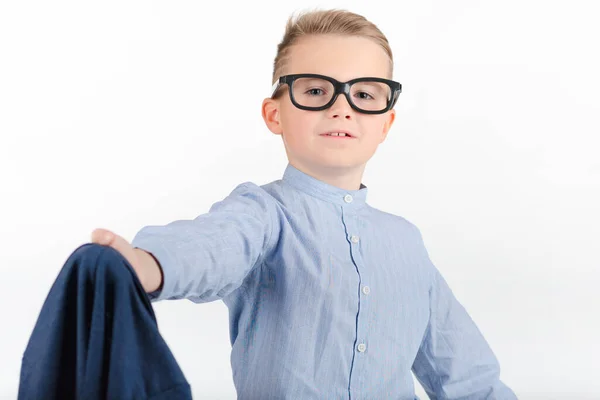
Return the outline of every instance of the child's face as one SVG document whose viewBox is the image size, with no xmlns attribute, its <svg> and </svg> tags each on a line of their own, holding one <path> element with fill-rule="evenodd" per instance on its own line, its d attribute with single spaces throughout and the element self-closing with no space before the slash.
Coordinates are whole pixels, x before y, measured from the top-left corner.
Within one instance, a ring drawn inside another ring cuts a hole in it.
<svg viewBox="0 0 600 400">
<path fill-rule="evenodd" d="M 273 133 L 282 135 L 289 161 L 294 165 L 319 174 L 327 174 L 335 170 L 339 173 L 357 173 L 361 176 L 367 162 L 374 154 L 379 144 L 383 142 L 394 120 L 395 113 L 393 109 L 383 114 L 363 114 L 351 108 L 345 96 L 339 95 L 334 104 L 330 108 L 319 111 L 302 110 L 292 104 L 286 85 L 280 89 L 283 94 L 274 99 L 268 98 L 263 101 L 263 117 L 268 127 Z M 372 77 L 389 78 L 389 60 L 383 49 L 377 43 L 365 38 L 327 35 L 304 38 L 291 48 L 290 57 L 283 74 L 313 73 L 329 76 L 342 82 L 361 77 Z M 354 137 L 349 139 L 321 136 L 324 132 L 349 131 Z"/>
</svg>

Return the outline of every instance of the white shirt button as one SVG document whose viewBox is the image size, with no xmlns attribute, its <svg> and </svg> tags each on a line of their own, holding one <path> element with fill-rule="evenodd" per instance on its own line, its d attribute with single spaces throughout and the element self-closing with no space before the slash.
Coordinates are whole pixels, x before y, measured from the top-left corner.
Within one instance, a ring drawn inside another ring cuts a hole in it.
<svg viewBox="0 0 600 400">
<path fill-rule="evenodd" d="M 345 194 L 344 201 L 347 203 L 351 203 L 353 201 L 353 197 L 351 195 L 347 194 L 346 196 Z"/>
<path fill-rule="evenodd" d="M 351 242 L 356 244 L 357 243 L 359 242 L 359 237 L 355 235 L 352 235 L 351 238 Z"/>
<path fill-rule="evenodd" d="M 370 292 L 370 287 L 368 286 L 363 286 L 362 290 L 365 295 L 368 295 Z"/>
<path fill-rule="evenodd" d="M 363 343 L 362 343 L 357 346 L 359 347 L 357 347 L 359 352 L 364 352 L 366 349 L 366 345 Z"/>
</svg>

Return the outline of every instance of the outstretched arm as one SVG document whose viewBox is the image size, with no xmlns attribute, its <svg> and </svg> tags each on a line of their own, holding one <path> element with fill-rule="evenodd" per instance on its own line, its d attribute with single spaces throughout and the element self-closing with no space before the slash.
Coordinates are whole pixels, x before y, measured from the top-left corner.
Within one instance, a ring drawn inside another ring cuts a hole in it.
<svg viewBox="0 0 600 400">
<path fill-rule="evenodd" d="M 247 182 L 236 187 L 228 197 L 212 205 L 208 213 L 200 215 L 192 220 L 178 220 L 163 226 L 148 226 L 139 231 L 132 241 L 133 246 L 142 249 L 155 257 L 163 273 L 163 283 L 161 289 L 149 295 L 152 301 L 185 298 L 198 303 L 218 300 L 237 289 L 255 266 L 259 264 L 272 247 L 273 242 L 278 236 L 278 227 L 274 222 L 275 204 L 265 191 L 255 184 Z"/>
</svg>

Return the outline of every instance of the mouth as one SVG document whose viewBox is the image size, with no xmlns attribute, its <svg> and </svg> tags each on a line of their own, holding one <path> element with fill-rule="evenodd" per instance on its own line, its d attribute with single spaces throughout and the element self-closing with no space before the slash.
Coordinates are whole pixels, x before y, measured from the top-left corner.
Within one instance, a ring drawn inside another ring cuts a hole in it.
<svg viewBox="0 0 600 400">
<path fill-rule="evenodd" d="M 319 135 L 319 136 L 340 140 L 344 140 L 355 139 L 354 135 L 347 131 L 329 131 L 331 132 L 326 132 Z"/>
</svg>

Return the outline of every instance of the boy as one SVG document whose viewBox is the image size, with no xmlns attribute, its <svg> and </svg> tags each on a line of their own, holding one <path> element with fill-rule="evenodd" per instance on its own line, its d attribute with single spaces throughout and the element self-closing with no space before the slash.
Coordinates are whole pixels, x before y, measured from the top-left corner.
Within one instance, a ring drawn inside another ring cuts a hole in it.
<svg viewBox="0 0 600 400">
<path fill-rule="evenodd" d="M 233 378 L 239 399 L 415 399 L 411 369 L 431 399 L 516 399 L 515 395 L 499 378 L 500 369 L 493 352 L 430 259 L 418 228 L 406 219 L 377 210 L 367 204 L 367 187 L 361 183 L 365 165 L 386 137 L 395 119 L 394 106 L 402 87 L 392 79 L 393 62 L 389 43 L 377 27 L 361 16 L 343 11 L 313 11 L 289 20 L 274 63 L 272 96 L 262 102 L 262 115 L 270 132 L 281 136 L 289 161 L 281 179 L 262 186 L 247 182 L 236 187 L 230 195 L 193 220 L 143 228 L 130 243 L 103 228 L 93 231 L 92 242 L 113 247 L 129 261 L 151 300 L 186 299 L 199 303 L 222 299 L 229 309 Z"/>
</svg>

